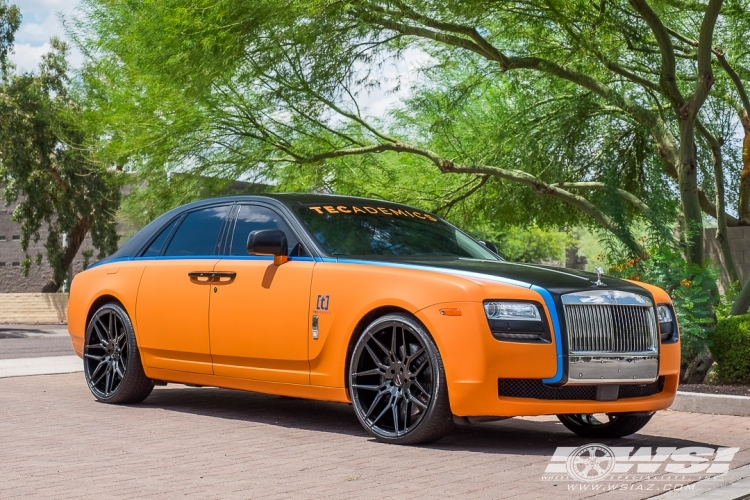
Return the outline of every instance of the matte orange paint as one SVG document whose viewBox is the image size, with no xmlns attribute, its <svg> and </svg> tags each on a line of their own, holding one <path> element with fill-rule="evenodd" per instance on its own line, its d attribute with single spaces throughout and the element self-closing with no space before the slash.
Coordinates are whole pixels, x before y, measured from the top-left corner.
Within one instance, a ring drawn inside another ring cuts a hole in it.
<svg viewBox="0 0 750 500">
<path fill-rule="evenodd" d="M 309 385 L 308 340 L 309 311 L 308 306 L 314 263 L 310 261 L 289 261 L 281 265 L 274 264 L 272 258 L 264 259 L 227 259 L 219 261 L 214 270 L 218 272 L 236 272 L 236 278 L 215 283 L 210 298 L 210 342 L 215 374 L 222 376 Z"/>
<path fill-rule="evenodd" d="M 661 346 L 660 375 L 666 376 L 665 391 L 653 396 L 608 402 L 584 401 L 554 401 L 498 397 L 497 378 L 549 378 L 556 372 L 556 341 L 546 344 L 499 342 L 490 333 L 482 303 L 486 299 L 517 299 L 544 302 L 538 293 L 526 287 L 427 269 L 289 259 L 279 266 L 270 259 L 213 259 L 185 260 L 133 260 L 100 265 L 75 276 L 69 304 L 69 328 L 76 353 L 82 353 L 87 318 L 98 298 L 107 295 L 119 301 L 131 315 L 147 376 L 160 380 L 342 402 L 349 400 L 345 382 L 349 350 L 353 336 L 367 324 L 366 318 L 390 311 L 406 311 L 420 321 L 432 335 L 443 359 L 452 411 L 458 416 L 505 416 L 659 410 L 671 405 L 676 391 L 680 360 L 680 342 Z M 236 271 L 235 279 L 207 285 L 190 282 L 188 271 Z M 651 292 L 658 303 L 670 303 L 667 293 L 653 286 L 636 283 Z M 313 340 L 311 326 L 313 316 L 318 316 L 318 338 Z M 440 311 L 461 309 L 461 316 L 442 315 Z"/>
</svg>

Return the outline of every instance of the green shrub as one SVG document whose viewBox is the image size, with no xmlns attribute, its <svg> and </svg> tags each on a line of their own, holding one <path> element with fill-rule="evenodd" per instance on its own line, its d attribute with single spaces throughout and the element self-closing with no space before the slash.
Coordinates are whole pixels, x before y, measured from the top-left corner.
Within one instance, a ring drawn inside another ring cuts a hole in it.
<svg viewBox="0 0 750 500">
<path fill-rule="evenodd" d="M 711 351 L 716 362 L 719 381 L 726 383 L 750 383 L 750 314 L 745 314 L 724 319 L 718 322 L 711 343 Z"/>
</svg>

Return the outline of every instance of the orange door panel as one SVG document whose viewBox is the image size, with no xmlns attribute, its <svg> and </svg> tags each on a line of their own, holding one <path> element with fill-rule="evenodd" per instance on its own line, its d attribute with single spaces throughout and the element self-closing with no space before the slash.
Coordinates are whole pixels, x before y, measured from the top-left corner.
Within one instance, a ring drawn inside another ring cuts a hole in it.
<svg viewBox="0 0 750 500">
<path fill-rule="evenodd" d="M 234 280 L 225 278 L 213 284 L 210 296 L 210 336 L 211 350 L 215 375 L 268 381 L 309 384 L 308 341 L 308 301 L 314 263 L 313 259 L 293 258 L 278 267 L 271 258 L 256 257 L 222 259 L 215 267 L 216 273 L 236 273 Z"/>
<path fill-rule="evenodd" d="M 207 279 L 191 278 L 188 274 L 199 272 L 211 272 L 219 258 L 197 259 L 162 259 L 150 261 L 143 274 L 137 298 L 136 315 L 139 332 L 139 346 L 145 364 L 150 367 L 199 373 L 212 374 L 208 326 L 208 305 L 211 286 Z"/>
</svg>

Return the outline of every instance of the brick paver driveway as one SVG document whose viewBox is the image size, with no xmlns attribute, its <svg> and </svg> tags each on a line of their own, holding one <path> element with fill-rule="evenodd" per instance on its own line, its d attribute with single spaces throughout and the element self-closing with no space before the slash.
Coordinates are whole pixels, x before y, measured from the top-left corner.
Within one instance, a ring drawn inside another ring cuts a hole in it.
<svg viewBox="0 0 750 500">
<path fill-rule="evenodd" d="M 551 498 L 576 498 L 592 496 L 593 492 L 569 491 L 566 483 L 541 482 L 541 477 L 556 446 L 577 446 L 589 442 L 566 431 L 554 418 L 516 419 L 459 429 L 435 445 L 420 447 L 402 447 L 377 443 L 364 433 L 349 406 L 216 389 L 173 386 L 158 388 L 141 406 L 119 407 L 96 403 L 79 374 L 36 376 L 0 379 L 0 498 L 240 498 L 441 498 L 459 496 L 470 498 Z M 690 414 L 666 411 L 658 414 L 639 436 L 604 443 L 619 446 L 733 446 L 742 448 L 732 463 L 733 468 L 750 463 L 750 418 Z M 604 498 L 645 498 L 660 492 L 637 490 L 637 483 L 629 490 L 604 493 Z"/>
</svg>

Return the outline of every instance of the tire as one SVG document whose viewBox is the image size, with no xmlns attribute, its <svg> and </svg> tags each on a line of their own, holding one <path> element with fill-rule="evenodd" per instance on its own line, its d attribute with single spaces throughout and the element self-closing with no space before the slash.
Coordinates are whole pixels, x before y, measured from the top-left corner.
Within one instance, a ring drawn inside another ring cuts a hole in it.
<svg viewBox="0 0 750 500">
<path fill-rule="evenodd" d="M 84 349 L 84 373 L 89 388 L 96 399 L 102 402 L 114 404 L 136 404 L 146 399 L 154 388 L 154 382 L 145 375 L 136 342 L 133 326 L 126 311 L 118 303 L 109 303 L 100 307 L 92 316 L 87 326 Z"/>
<path fill-rule="evenodd" d="M 452 430 L 454 423 L 450 408 L 445 374 L 441 357 L 432 338 L 423 326 L 406 314 L 388 314 L 377 319 L 360 334 L 353 350 L 348 372 L 348 382 L 350 397 L 358 419 L 367 432 L 382 442 L 406 445 L 424 444 L 439 440 Z"/>
<path fill-rule="evenodd" d="M 608 422 L 601 422 L 592 415 L 582 414 L 556 415 L 562 424 L 571 431 L 580 436 L 590 438 L 619 438 L 633 434 L 642 429 L 652 418 L 653 414 L 624 414 L 613 413 L 607 414 Z"/>
</svg>

